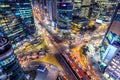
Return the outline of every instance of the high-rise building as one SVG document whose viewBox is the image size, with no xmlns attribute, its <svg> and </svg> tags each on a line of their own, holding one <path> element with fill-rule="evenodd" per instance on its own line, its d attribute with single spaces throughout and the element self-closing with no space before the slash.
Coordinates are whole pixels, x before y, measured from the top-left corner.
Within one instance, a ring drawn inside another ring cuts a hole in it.
<svg viewBox="0 0 120 80">
<path fill-rule="evenodd" d="M 56 21 L 57 16 L 56 11 L 57 13 L 57 8 L 56 10 L 57 6 L 57 0 L 46 0 L 46 7 L 49 18 L 49 20 L 54 21 Z"/>
<path fill-rule="evenodd" d="M 24 38 L 22 37 L 26 35 L 25 34 L 22 23 L 21 21 L 22 21 L 20 17 L 18 15 L 17 17 L 16 11 L 16 7 L 14 3 L 1 2 L 0 5 L 0 30 L 1 34 L 6 36 L 10 39 L 13 40 L 18 41 L 22 38 Z"/>
<path fill-rule="evenodd" d="M 120 8 L 120 4 L 118 4 L 118 7 L 117 7 L 112 19 L 109 27 L 107 30 L 103 41 L 102 44 L 101 51 L 102 49 L 101 58 L 103 59 L 105 54 L 104 53 L 106 50 L 109 44 L 111 44 L 115 41 L 118 41 L 119 43 L 120 31 L 120 27 L 119 29 L 120 22 L 120 18 L 119 20 L 120 15 L 119 12 Z"/>
<path fill-rule="evenodd" d="M 64 33 L 69 32 L 70 28 L 70 25 L 72 24 L 70 24 L 72 20 L 73 7 L 73 3 L 71 2 L 58 2 L 57 5 L 57 26 L 60 32 L 66 32 Z"/>
<path fill-rule="evenodd" d="M 33 20 L 31 5 L 29 0 L 5 0 L 3 1 L 4 0 L 0 1 L 0 34 L 3 35 L 7 36 L 13 43 L 15 43 L 21 40 L 26 36 L 32 34 L 34 34 L 35 30 L 34 19 Z"/>
<path fill-rule="evenodd" d="M 15 55 L 11 45 L 10 46 L 10 42 L 9 39 L 4 37 L 0 37 L 0 66 L 3 70 L 8 76 L 10 79 L 11 80 L 25 80 L 25 76 L 21 68 L 17 59 L 16 55 Z"/>
<path fill-rule="evenodd" d="M 105 36 L 101 45 L 100 50 L 101 65 L 100 66 L 101 69 L 104 73 L 105 68 L 109 66 L 107 65 L 110 65 L 111 62 L 117 54 L 118 57 L 120 57 L 120 55 L 118 55 L 119 53 L 120 39 L 120 27 L 119 29 L 120 21 L 120 3 L 119 3 L 116 9 L 112 19 L 109 27 L 106 32 Z M 118 60 L 118 64 L 120 61 L 120 60 Z M 116 66 L 119 66 L 117 63 Z"/>
<path fill-rule="evenodd" d="M 81 10 L 82 0 L 71 0 L 72 3 L 73 1 L 73 15 L 78 16 L 80 16 Z M 69 0 L 69 2 L 70 2 L 70 1 Z"/>
<path fill-rule="evenodd" d="M 74 3 L 73 8 L 74 12 L 73 10 L 73 15 L 80 15 L 80 9 L 82 1 L 80 0 L 73 0 Z"/>
<path fill-rule="evenodd" d="M 107 51 L 109 51 L 107 56 L 106 57 L 104 61 L 105 62 L 109 61 L 109 63 L 106 68 L 104 74 L 105 78 L 108 80 L 120 80 L 120 43 L 116 42 L 114 42 L 110 47 L 109 45 L 109 50 Z"/>
<path fill-rule="evenodd" d="M 30 35 L 34 33 L 35 33 L 35 27 L 34 20 L 32 12 L 31 4 L 29 0 L 28 1 L 22 2 L 18 2 L 16 3 L 17 15 L 19 13 L 22 20 L 23 28 L 26 34 Z"/>
</svg>

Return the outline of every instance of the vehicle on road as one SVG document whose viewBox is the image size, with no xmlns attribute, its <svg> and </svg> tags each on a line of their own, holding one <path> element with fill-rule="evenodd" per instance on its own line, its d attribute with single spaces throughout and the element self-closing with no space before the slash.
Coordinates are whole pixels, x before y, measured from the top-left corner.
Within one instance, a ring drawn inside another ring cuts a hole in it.
<svg viewBox="0 0 120 80">
<path fill-rule="evenodd" d="M 83 76 L 81 72 L 77 69 L 75 70 L 80 78 L 83 78 Z"/>
</svg>

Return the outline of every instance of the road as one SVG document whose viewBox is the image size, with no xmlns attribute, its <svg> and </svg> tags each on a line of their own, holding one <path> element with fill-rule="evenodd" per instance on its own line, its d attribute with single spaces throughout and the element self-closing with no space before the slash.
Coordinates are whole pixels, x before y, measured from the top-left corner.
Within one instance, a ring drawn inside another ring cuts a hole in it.
<svg viewBox="0 0 120 80">
<path fill-rule="evenodd" d="M 56 43 L 61 43 L 62 41 L 63 40 L 59 40 L 61 39 L 55 34 L 51 32 L 51 31 L 47 26 L 47 25 L 40 23 L 39 23 L 42 27 L 46 29 L 46 30 L 50 35 L 52 38 L 52 40 L 53 38 Z"/>
<path fill-rule="evenodd" d="M 80 79 L 79 79 L 77 75 L 75 75 L 74 71 L 73 71 L 67 62 L 63 57 L 62 54 L 56 54 L 56 57 L 59 62 L 62 66 L 65 71 L 66 74 L 68 79 L 71 80 L 82 80 Z"/>
<path fill-rule="evenodd" d="M 48 36 L 55 48 L 57 52 L 56 53 L 56 58 L 57 58 L 59 62 L 62 66 L 67 76 L 68 79 L 69 77 L 69 80 L 72 80 L 70 79 L 75 80 L 80 80 L 80 79 L 72 69 L 65 59 L 61 54 L 64 53 L 65 49 L 62 48 L 63 46 L 59 44 L 63 41 L 61 40 L 54 34 L 50 32 L 48 28 L 44 25 L 41 26 L 45 28 L 46 28 L 47 32 L 51 35 L 49 36 Z M 50 36 L 51 36 L 51 37 L 50 38 Z"/>
<path fill-rule="evenodd" d="M 62 66 L 69 80 L 73 79 L 72 80 L 80 80 L 80 78 L 79 79 L 75 72 L 72 69 L 69 64 L 67 62 L 60 54 L 61 54 L 63 53 L 66 52 L 64 51 L 65 49 L 62 48 L 63 47 L 63 45 L 60 45 L 62 41 L 62 40 L 59 39 L 59 37 L 57 35 L 51 32 L 51 30 L 47 27 L 48 26 L 42 23 L 39 23 L 41 25 L 42 28 L 45 28 L 47 32 L 49 33 L 50 36 L 46 36 L 49 37 L 50 40 L 50 39 L 57 52 L 56 52 L 57 54 L 56 54 L 56 58 L 58 59 L 59 62 Z M 86 76 L 84 76 L 83 80 L 86 80 Z M 83 73 L 82 70 L 80 70 Z M 87 80 L 89 80 L 88 78 Z M 84 74 L 83 74 L 84 75 Z"/>
<path fill-rule="evenodd" d="M 87 75 L 87 71 L 85 72 L 80 68 L 79 67 L 74 61 L 74 60 L 69 57 L 69 58 L 76 67 L 82 74 L 83 76 L 83 80 L 90 80 L 91 78 Z"/>
<path fill-rule="evenodd" d="M 61 45 L 60 44 L 61 40 L 59 40 L 57 36 L 55 34 L 51 33 L 47 26 L 43 25 L 43 27 L 45 27 L 48 32 L 52 37 L 52 39 L 51 40 L 53 41 L 51 41 L 53 44 L 56 48 L 58 52 L 59 53 L 65 53 L 65 46 Z M 67 72 L 68 67 L 72 72 L 73 72 L 71 76 L 72 76 L 76 75 L 74 74 L 78 75 L 75 73 L 74 72 L 66 61 L 60 54 L 58 56 L 61 56 L 62 59 L 64 59 L 62 62 L 62 64 L 61 62 L 57 56 L 57 58 L 60 63 L 61 63 L 62 66 L 63 64 L 66 65 L 66 67 L 63 66 L 63 67 L 67 74 L 68 75 L 70 75 L 69 69 Z M 85 72 L 80 68 L 78 66 L 73 60 L 74 59 L 69 58 L 79 70 L 82 74 L 83 76 L 83 80 L 87 80 L 85 79 L 90 80 L 90 78 L 87 74 L 86 72 Z M 67 76 L 69 77 L 71 77 L 69 76 Z M 53 35 L 54 36 L 52 36 L 52 35 Z M 65 63 L 63 63 L 63 62 L 64 62 Z M 69 74 L 68 73 L 69 71 Z M 73 78 L 73 80 L 74 80 L 74 79 Z M 78 80 L 79 80 L 79 79 L 78 78 Z"/>
</svg>

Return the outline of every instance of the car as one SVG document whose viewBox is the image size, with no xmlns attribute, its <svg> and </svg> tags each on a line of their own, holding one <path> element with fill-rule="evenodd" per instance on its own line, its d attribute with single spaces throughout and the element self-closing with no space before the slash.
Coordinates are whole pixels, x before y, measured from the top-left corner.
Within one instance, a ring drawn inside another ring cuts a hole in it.
<svg viewBox="0 0 120 80">
<path fill-rule="evenodd" d="M 75 70 L 80 78 L 83 78 L 83 76 L 81 72 L 77 69 Z"/>
<path fill-rule="evenodd" d="M 37 69 L 38 70 L 36 71 L 45 72 L 47 68 L 46 69 L 46 65 L 42 64 L 40 64 Z"/>
</svg>

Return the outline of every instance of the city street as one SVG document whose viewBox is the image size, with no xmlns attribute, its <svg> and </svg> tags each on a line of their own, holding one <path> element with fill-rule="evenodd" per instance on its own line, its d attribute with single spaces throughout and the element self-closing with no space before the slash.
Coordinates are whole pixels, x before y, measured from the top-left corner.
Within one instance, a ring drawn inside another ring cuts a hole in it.
<svg viewBox="0 0 120 80">
<path fill-rule="evenodd" d="M 56 43 L 59 42 L 59 39 L 56 36 L 52 36 L 52 38 L 51 38 L 51 33 L 48 33 L 50 36 L 47 35 L 45 35 L 48 36 L 48 38 L 51 40 L 51 42 L 54 47 L 54 48 L 56 50 L 54 53 L 61 54 L 64 52 L 62 46 L 59 45 L 59 43 Z M 68 64 L 66 64 L 66 61 L 63 60 L 62 62 L 62 64 L 61 64 L 68 78 L 70 77 L 70 78 L 73 78 L 74 80 L 80 80 L 76 78 L 76 77 Z M 47 31 L 49 30 L 46 28 Z M 57 58 L 57 59 L 60 59 L 60 58 Z M 69 69 L 69 70 L 66 70 L 66 69 Z M 63 66 L 63 64 L 65 65 Z M 65 62 L 63 63 L 63 62 Z M 70 76 L 70 75 L 72 75 Z M 44 26 L 45 27 L 45 26 Z M 51 49 L 51 48 L 50 49 Z M 58 60 L 59 61 L 59 60 Z M 60 61 L 61 62 L 61 61 Z M 75 78 L 75 79 L 74 78 Z"/>
<path fill-rule="evenodd" d="M 59 53 L 65 54 L 65 52 L 64 51 L 68 48 L 64 49 L 66 48 L 63 49 L 64 46 L 65 48 L 64 43 L 61 43 L 61 41 L 57 36 L 56 34 L 51 32 L 50 28 L 46 26 L 48 25 L 41 23 L 38 21 L 38 24 L 39 22 L 41 26 L 39 27 L 45 28 L 46 31 L 45 32 L 47 31 L 48 33 L 46 34 L 49 34 L 48 38 L 50 39 L 53 46 L 54 46 L 54 50 L 55 48 L 58 54 Z M 87 63 L 88 62 L 83 62 L 87 60 L 85 57 L 82 57 L 83 56 L 85 56 L 81 54 L 80 58 L 81 57 L 83 59 L 82 60 L 80 64 L 81 64 L 81 66 L 85 67 L 89 65 L 85 63 Z M 78 70 L 81 71 L 83 75 L 87 75 L 83 73 L 84 72 L 80 70 L 82 69 Z M 87 76 L 83 77 L 89 79 L 88 77 L 90 76 Z M 74 63 L 75 66 L 78 66 L 78 64 Z M 97 78 L 96 76 L 96 80 L 99 80 Z M 41 18 L 39 17 L 37 18 L 39 19 Z M 83 45 L 85 44 L 83 43 L 82 43 Z M 76 47 L 78 45 L 77 43 Z M 94 73 L 90 74 L 93 75 L 93 74 Z M 37 17 L 37 13 L 36 16 Z M 80 46 L 82 46 L 81 44 Z M 77 50 L 76 52 L 78 52 Z M 44 32 L 44 34 L 45 34 L 45 33 Z M 56 52 L 55 51 L 55 53 L 56 53 Z M 72 61 L 72 60 L 71 59 L 71 61 Z M 95 78 L 95 75 L 94 76 Z M 81 59 L 80 59 L 80 60 L 81 60 Z"/>
<path fill-rule="evenodd" d="M 71 68 L 63 57 L 62 54 L 56 54 L 56 57 L 59 62 L 62 66 L 67 76 L 68 80 L 72 80 L 70 79 L 75 80 L 80 80 L 80 78 L 76 75 L 75 74 L 75 73 Z"/>
<path fill-rule="evenodd" d="M 120 27 L 119 29 L 120 23 L 120 4 L 119 0 L 0 0 L 0 80 L 120 80 Z"/>
</svg>

